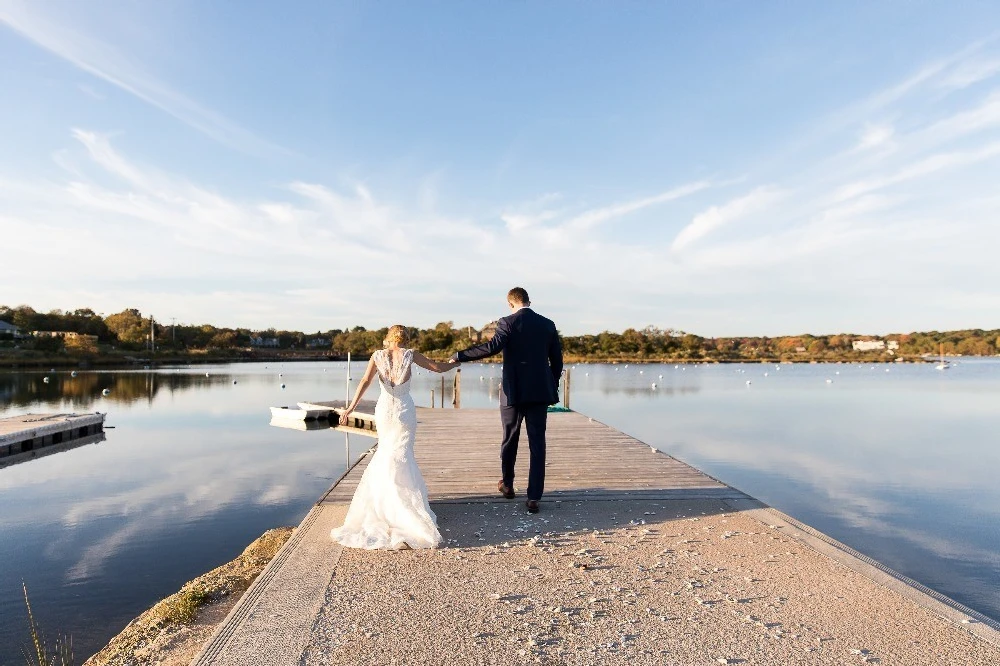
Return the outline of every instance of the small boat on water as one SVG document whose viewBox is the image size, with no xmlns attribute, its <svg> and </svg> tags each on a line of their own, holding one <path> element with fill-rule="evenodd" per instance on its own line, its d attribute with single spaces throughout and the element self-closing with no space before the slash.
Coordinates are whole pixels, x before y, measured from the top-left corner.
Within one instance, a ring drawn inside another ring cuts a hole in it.
<svg viewBox="0 0 1000 666">
<path fill-rule="evenodd" d="M 335 401 L 317 403 L 301 402 L 294 406 L 271 407 L 271 426 L 303 430 L 333 429 L 378 438 L 374 415 L 368 412 L 375 404 L 370 402 L 363 402 L 362 406 L 367 412 L 356 411 L 352 412 L 347 425 L 339 425 L 340 415 L 344 408 L 341 402 L 339 408 Z"/>
<path fill-rule="evenodd" d="M 290 418 L 276 417 L 272 417 L 269 425 L 276 427 L 303 431 L 307 431 L 329 429 L 333 427 L 329 421 L 324 419 L 302 420 L 295 420 Z"/>
<path fill-rule="evenodd" d="M 305 421 L 328 418 L 330 413 L 330 409 L 304 409 L 300 407 L 293 407 L 284 406 L 280 407 L 270 407 L 272 419 L 278 419 L 300 421 Z"/>
</svg>

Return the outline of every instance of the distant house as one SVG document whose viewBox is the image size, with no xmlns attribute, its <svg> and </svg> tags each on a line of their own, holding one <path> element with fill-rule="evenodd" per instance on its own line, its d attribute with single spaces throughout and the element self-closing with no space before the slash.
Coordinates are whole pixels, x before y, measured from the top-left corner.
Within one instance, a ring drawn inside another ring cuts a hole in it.
<svg viewBox="0 0 1000 666">
<path fill-rule="evenodd" d="M 33 331 L 32 335 L 37 338 L 61 338 L 68 341 L 91 341 L 96 342 L 99 336 L 78 333 L 69 331 Z"/>
<path fill-rule="evenodd" d="M 250 335 L 250 344 L 252 347 L 275 348 L 279 347 L 279 342 L 278 338 L 270 337 L 272 338 L 266 338 L 262 336 L 256 336 Z"/>
<path fill-rule="evenodd" d="M 4 321 L 0 321 L 0 336 L 7 336 L 15 338 L 20 338 L 25 337 L 17 326 Z"/>
<path fill-rule="evenodd" d="M 312 348 L 329 347 L 331 343 L 330 340 L 323 338 L 315 338 L 307 341 L 305 346 L 308 348 Z"/>
<path fill-rule="evenodd" d="M 882 340 L 856 340 L 852 342 L 852 347 L 854 351 L 871 351 L 884 350 L 886 347 L 886 342 Z M 898 348 L 898 343 L 896 343 L 896 348 Z"/>
<path fill-rule="evenodd" d="M 899 342 L 895 340 L 889 340 L 891 341 L 887 341 L 887 349 L 895 351 L 899 349 Z"/>
</svg>

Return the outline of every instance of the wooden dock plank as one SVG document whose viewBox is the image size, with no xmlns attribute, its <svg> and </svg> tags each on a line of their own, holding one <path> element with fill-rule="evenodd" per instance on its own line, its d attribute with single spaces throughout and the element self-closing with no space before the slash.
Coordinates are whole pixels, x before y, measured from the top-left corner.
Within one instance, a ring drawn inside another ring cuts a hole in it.
<svg viewBox="0 0 1000 666">
<path fill-rule="evenodd" d="M 604 424 L 577 413 L 550 413 L 547 429 L 546 497 L 578 497 L 608 498 L 613 496 L 702 497 L 746 497 L 742 493 L 659 451 Z M 426 480 L 432 501 L 451 501 L 475 499 L 503 501 L 495 490 L 500 473 L 499 461 L 500 421 L 498 411 L 490 409 L 466 409 L 458 410 L 418 408 L 418 426 L 415 453 Z M 326 494 L 320 503 L 345 503 L 350 501 L 368 461 L 367 455 Z M 526 434 L 523 430 L 516 472 L 515 487 L 522 496 L 527 479 L 529 454 Z"/>
</svg>

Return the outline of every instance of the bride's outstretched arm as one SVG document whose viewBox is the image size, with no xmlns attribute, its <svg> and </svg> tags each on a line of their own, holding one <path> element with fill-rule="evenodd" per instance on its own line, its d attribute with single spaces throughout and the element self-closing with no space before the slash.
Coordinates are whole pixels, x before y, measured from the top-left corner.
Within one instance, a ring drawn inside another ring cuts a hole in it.
<svg viewBox="0 0 1000 666">
<path fill-rule="evenodd" d="M 415 351 L 413 353 L 413 362 L 420 367 L 439 373 L 444 373 L 457 367 L 457 364 L 445 362 L 440 362 L 429 359 L 420 353 Z"/>
<path fill-rule="evenodd" d="M 348 420 L 348 416 L 357 406 L 373 379 L 376 372 L 374 356 L 369 361 L 363 376 L 352 401 L 341 415 L 340 420 L 341 425 L 346 425 Z"/>
</svg>

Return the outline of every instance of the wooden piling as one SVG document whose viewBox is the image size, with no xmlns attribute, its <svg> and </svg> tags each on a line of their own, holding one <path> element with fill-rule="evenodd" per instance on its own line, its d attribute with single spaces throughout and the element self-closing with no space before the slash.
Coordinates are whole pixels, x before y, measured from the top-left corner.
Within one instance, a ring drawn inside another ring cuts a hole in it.
<svg viewBox="0 0 1000 666">
<path fill-rule="evenodd" d="M 566 409 L 570 409 L 570 390 L 571 386 L 570 369 L 566 368 L 563 378 L 563 405 Z"/>
</svg>

